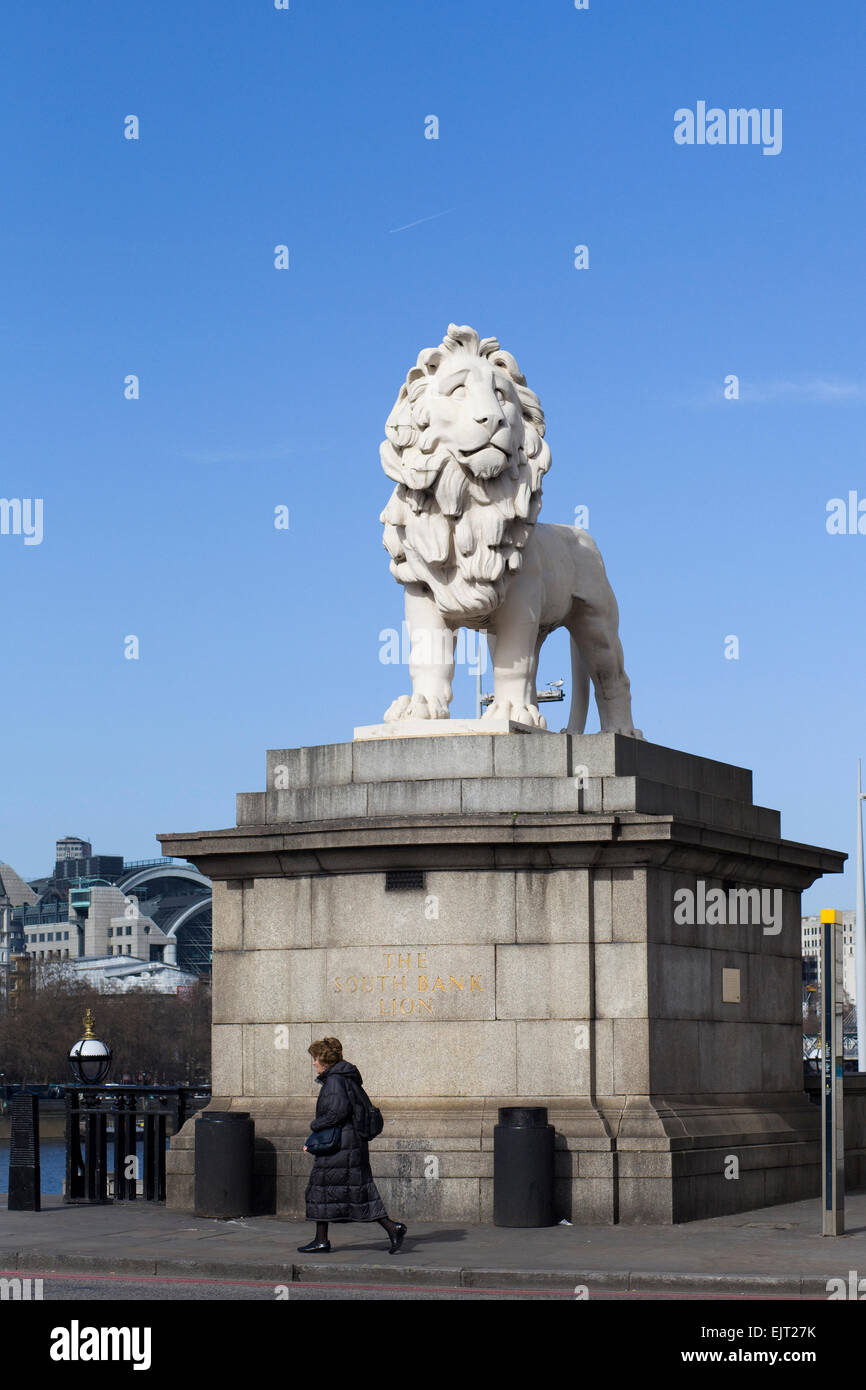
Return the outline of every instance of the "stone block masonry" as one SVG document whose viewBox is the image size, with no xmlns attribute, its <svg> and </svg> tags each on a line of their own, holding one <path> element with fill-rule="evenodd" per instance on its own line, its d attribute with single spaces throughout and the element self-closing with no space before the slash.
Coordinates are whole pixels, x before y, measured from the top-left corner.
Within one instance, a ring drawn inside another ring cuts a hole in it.
<svg viewBox="0 0 866 1390">
<path fill-rule="evenodd" d="M 462 734 L 458 737 L 392 738 L 268 752 L 266 790 L 239 795 L 235 828 L 160 836 L 164 853 L 190 859 L 214 881 L 213 1107 L 250 1110 L 256 1122 L 259 1208 L 301 1218 L 310 1159 L 300 1151 L 317 1095 L 307 1045 L 335 1033 L 385 1115 L 385 1131 L 371 1148 L 374 1173 L 388 1207 L 404 1219 L 492 1220 L 493 1127 L 501 1105 L 547 1105 L 556 1131 L 557 1215 L 573 1221 L 676 1222 L 817 1194 L 820 1166 L 816 1109 L 804 1094 L 800 1042 L 800 893 L 822 874 L 842 871 L 844 854 L 781 839 L 778 812 L 753 805 L 751 772 L 616 734 Z M 691 921 L 676 909 L 685 893 L 699 905 L 742 888 L 744 906 L 779 903 L 778 931 L 750 915 Z M 192 1120 L 171 1142 L 168 1205 L 192 1209 Z"/>
</svg>

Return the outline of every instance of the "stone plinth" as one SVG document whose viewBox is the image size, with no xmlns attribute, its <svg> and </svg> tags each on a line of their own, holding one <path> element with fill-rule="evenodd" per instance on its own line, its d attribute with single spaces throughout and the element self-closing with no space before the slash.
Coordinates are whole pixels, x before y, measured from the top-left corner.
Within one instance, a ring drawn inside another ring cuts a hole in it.
<svg viewBox="0 0 866 1390">
<path fill-rule="evenodd" d="M 805 1097 L 801 1056 L 800 893 L 822 874 L 842 871 L 844 854 L 781 840 L 778 812 L 753 805 L 749 771 L 624 737 L 466 733 L 454 738 L 374 739 L 268 753 L 266 791 L 239 795 L 236 828 L 160 836 L 164 853 L 189 858 L 213 880 L 213 1107 L 249 1110 L 256 1120 L 260 1208 L 301 1217 L 310 1159 L 300 1151 L 317 1095 L 307 1045 L 326 1034 L 337 1035 L 385 1116 L 385 1131 L 371 1147 L 373 1171 L 389 1210 L 404 1219 L 491 1220 L 494 1127 L 500 1105 L 546 1105 L 557 1133 L 557 1214 L 573 1221 L 681 1221 L 817 1195 L 820 1169 L 817 1111 Z M 171 1143 L 168 1202 L 192 1207 L 192 1120 Z"/>
<path fill-rule="evenodd" d="M 507 719 L 483 719 L 459 718 L 443 720 L 411 718 L 367 726 L 359 726 L 354 729 L 354 741 L 366 741 L 375 739 L 402 740 L 408 738 L 452 737 L 467 735 L 483 735 L 520 733 L 543 734 L 547 731 L 539 727 Z"/>
</svg>

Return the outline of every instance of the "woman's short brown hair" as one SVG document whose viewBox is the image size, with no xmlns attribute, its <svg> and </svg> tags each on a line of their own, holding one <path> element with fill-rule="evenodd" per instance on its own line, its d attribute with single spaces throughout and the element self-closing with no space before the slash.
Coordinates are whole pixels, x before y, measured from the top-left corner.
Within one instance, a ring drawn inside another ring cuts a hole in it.
<svg viewBox="0 0 866 1390">
<path fill-rule="evenodd" d="M 308 1049 L 309 1054 L 315 1059 L 321 1062 L 326 1067 L 330 1066 L 343 1059 L 342 1046 L 339 1040 L 333 1037 L 326 1037 L 322 1040 L 313 1042 Z"/>
</svg>

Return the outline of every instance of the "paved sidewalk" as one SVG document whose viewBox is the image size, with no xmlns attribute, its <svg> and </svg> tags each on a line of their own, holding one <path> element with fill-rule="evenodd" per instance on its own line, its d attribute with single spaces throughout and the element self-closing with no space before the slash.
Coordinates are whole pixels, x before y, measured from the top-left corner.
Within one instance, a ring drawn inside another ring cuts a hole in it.
<svg viewBox="0 0 866 1390">
<path fill-rule="evenodd" d="M 388 1255 L 386 1233 L 376 1224 L 331 1225 L 331 1255 L 303 1256 L 295 1248 L 312 1237 L 314 1226 L 269 1216 L 227 1221 L 203 1219 L 147 1203 L 86 1207 L 65 1206 L 59 1196 L 44 1197 L 41 1213 L 9 1212 L 0 1206 L 0 1270 L 44 1275 L 50 1271 L 180 1276 L 287 1283 L 298 1281 L 464 1288 L 567 1290 L 585 1284 L 589 1292 L 632 1291 L 715 1297 L 826 1298 L 829 1278 L 849 1279 L 851 1269 L 866 1281 L 866 1192 L 847 1197 L 845 1237 L 821 1237 L 819 1199 L 674 1226 L 565 1227 L 522 1230 L 441 1222 L 413 1224 L 398 1255 Z"/>
</svg>

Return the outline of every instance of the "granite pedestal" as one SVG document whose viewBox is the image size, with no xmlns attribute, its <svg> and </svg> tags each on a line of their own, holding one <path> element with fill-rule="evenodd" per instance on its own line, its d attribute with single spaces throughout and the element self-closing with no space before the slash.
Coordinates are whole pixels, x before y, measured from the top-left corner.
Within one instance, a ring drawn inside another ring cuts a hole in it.
<svg viewBox="0 0 866 1390">
<path fill-rule="evenodd" d="M 575 1222 L 677 1222 L 814 1196 L 819 1186 L 818 1113 L 805 1096 L 801 1055 L 800 893 L 822 874 L 842 871 L 844 854 L 781 839 L 778 812 L 753 805 L 750 771 L 618 735 L 501 733 L 371 740 L 269 752 L 266 791 L 238 796 L 237 827 L 161 837 L 164 853 L 190 859 L 213 880 L 213 1107 L 250 1111 L 256 1123 L 258 1208 L 302 1217 L 310 1159 L 301 1152 L 317 1092 L 307 1046 L 325 1034 L 337 1035 L 385 1117 L 385 1131 L 371 1146 L 372 1168 L 389 1213 L 404 1220 L 491 1221 L 494 1126 L 500 1105 L 545 1105 L 556 1131 L 556 1214 Z M 171 1141 L 167 1204 L 193 1209 L 193 1120 Z"/>
</svg>

